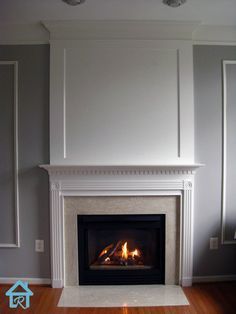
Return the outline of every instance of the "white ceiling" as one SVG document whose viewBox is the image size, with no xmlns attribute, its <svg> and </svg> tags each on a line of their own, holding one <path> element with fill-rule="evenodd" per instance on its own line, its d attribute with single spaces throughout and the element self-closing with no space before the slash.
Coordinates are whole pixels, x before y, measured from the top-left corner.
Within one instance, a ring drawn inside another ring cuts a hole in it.
<svg viewBox="0 0 236 314">
<path fill-rule="evenodd" d="M 200 21 L 205 24 L 212 25 L 236 25 L 236 0 L 187 0 L 187 3 L 181 7 L 177 8 L 168 7 L 162 4 L 162 0 L 87 0 L 84 4 L 76 6 L 69 6 L 60 0 L 0 0 L 0 23 L 32 23 L 44 20 L 59 20 L 82 19 L 124 19 L 128 20 L 132 19 L 155 20 L 192 21 Z"/>
</svg>

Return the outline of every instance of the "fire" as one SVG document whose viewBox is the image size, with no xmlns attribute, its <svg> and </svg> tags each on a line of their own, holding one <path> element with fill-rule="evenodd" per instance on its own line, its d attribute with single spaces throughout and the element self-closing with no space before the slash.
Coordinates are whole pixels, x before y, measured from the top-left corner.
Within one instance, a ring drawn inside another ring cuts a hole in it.
<svg viewBox="0 0 236 314">
<path fill-rule="evenodd" d="M 115 243 L 112 243 L 105 247 L 98 256 L 98 257 L 94 264 L 97 265 L 122 266 L 137 266 L 144 265 L 144 261 L 142 251 L 137 248 L 133 248 L 129 251 L 129 245 L 128 241 L 122 240 L 120 240 Z"/>
<path fill-rule="evenodd" d="M 130 252 L 128 248 L 128 245 L 126 241 L 122 247 L 122 258 L 126 260 L 130 257 L 128 256 L 131 256 L 133 260 L 136 257 L 140 257 L 140 253 L 138 249 L 134 249 L 136 250 Z"/>
<path fill-rule="evenodd" d="M 139 253 L 138 249 L 135 249 L 132 253 L 131 251 L 131 255 L 134 260 L 135 256 L 140 257 L 140 251 Z"/>
<path fill-rule="evenodd" d="M 99 256 L 99 257 L 103 256 L 108 253 L 108 252 L 113 246 L 113 244 L 110 245 L 103 249 Z"/>
<path fill-rule="evenodd" d="M 122 258 L 126 260 L 128 259 L 128 253 L 127 242 L 125 242 L 125 243 L 122 247 Z"/>
</svg>

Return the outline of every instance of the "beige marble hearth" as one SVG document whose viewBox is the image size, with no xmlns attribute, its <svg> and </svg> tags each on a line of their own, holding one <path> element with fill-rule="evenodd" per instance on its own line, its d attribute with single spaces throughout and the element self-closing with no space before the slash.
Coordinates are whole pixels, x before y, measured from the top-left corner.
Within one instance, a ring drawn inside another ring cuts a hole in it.
<svg viewBox="0 0 236 314">
<path fill-rule="evenodd" d="M 180 237 L 180 210 L 179 197 L 175 196 L 111 196 L 93 197 L 64 197 L 64 224 L 65 246 L 65 286 L 73 286 L 78 285 L 78 256 L 77 233 L 77 215 L 82 214 L 166 214 L 166 253 L 165 276 L 165 283 L 170 285 L 179 283 L 179 259 Z"/>
<path fill-rule="evenodd" d="M 141 285 L 121 286 L 117 286 L 87 286 L 67 287 L 63 289 L 58 305 L 58 307 L 76 307 L 80 308 L 87 307 L 87 308 L 96 307 L 108 308 L 115 307 L 122 307 L 123 309 L 122 313 L 129 313 L 126 310 L 127 307 L 145 307 L 168 306 L 190 305 L 181 287 L 174 285 Z"/>
</svg>

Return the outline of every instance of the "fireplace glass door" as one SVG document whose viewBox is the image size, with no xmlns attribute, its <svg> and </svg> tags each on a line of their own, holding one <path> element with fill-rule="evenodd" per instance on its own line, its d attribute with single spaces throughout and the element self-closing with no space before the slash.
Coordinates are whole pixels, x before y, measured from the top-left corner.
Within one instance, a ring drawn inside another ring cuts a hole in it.
<svg viewBox="0 0 236 314">
<path fill-rule="evenodd" d="M 133 284 L 164 283 L 165 243 L 165 215 L 79 215 L 78 220 L 79 278 L 79 284 Z"/>
</svg>

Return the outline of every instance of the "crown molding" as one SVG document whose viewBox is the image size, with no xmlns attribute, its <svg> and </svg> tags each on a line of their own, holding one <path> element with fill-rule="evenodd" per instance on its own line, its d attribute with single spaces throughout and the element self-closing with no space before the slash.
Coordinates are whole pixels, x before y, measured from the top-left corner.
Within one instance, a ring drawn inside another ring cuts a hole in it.
<svg viewBox="0 0 236 314">
<path fill-rule="evenodd" d="M 229 26 L 207 25 L 199 25 L 193 32 L 193 44 L 218 45 L 236 45 L 236 26 Z"/>
<path fill-rule="evenodd" d="M 46 44 L 53 40 L 105 39 L 138 39 L 161 40 L 192 40 L 193 44 L 206 45 L 236 45 L 236 26 L 204 25 L 197 21 L 192 22 L 176 21 L 137 20 L 63 20 L 59 21 L 45 21 L 34 23 L 12 24 L 1 24 L 0 31 L 0 44 L 4 45 L 29 44 Z"/>
<path fill-rule="evenodd" d="M 1 24 L 0 27 L 0 44 L 3 45 L 18 45 L 44 44 L 48 44 L 49 42 L 49 33 L 47 29 L 40 23 L 27 23 L 23 24 Z"/>
<path fill-rule="evenodd" d="M 64 21 L 42 21 L 44 27 L 49 31 L 51 40 L 66 39 L 70 40 L 83 39 L 151 39 L 168 39 L 191 40 L 193 31 L 198 27 L 199 22 L 160 21 L 152 20 L 75 20 L 66 20 Z"/>
</svg>

